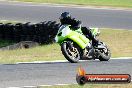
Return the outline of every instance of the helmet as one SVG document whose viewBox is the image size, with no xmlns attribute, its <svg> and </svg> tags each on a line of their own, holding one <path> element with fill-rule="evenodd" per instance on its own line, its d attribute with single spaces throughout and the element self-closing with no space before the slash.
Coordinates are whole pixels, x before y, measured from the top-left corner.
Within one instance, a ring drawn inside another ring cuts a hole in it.
<svg viewBox="0 0 132 88">
<path fill-rule="evenodd" d="M 61 20 L 66 18 L 70 18 L 71 16 L 69 12 L 63 12 L 60 17 L 59 19 Z"/>
</svg>

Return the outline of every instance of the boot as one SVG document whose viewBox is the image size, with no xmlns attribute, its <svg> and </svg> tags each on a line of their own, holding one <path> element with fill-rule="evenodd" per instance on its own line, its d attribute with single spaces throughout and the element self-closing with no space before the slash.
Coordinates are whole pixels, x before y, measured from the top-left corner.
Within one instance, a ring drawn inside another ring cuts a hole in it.
<svg viewBox="0 0 132 88">
<path fill-rule="evenodd" d="M 92 46 L 95 48 L 99 47 L 98 46 L 99 40 L 98 40 L 94 38 L 92 41 Z"/>
</svg>

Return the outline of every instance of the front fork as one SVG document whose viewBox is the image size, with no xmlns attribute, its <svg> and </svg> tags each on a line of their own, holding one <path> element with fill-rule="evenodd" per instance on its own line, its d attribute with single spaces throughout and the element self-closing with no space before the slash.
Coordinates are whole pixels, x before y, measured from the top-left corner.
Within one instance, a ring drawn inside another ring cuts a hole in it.
<svg viewBox="0 0 132 88">
<path fill-rule="evenodd" d="M 73 45 L 73 42 L 69 41 L 66 42 L 71 52 L 72 50 L 72 52 L 76 51 L 76 50 Z"/>
<path fill-rule="evenodd" d="M 67 44 L 68 45 L 70 50 L 74 49 L 73 48 L 73 45 L 71 43 L 73 42 L 68 41 Z"/>
</svg>

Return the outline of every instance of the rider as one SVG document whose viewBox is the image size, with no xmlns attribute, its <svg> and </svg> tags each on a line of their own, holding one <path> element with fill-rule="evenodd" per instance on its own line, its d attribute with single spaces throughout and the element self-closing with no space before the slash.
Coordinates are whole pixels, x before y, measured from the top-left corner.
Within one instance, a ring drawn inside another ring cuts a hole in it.
<svg viewBox="0 0 132 88">
<path fill-rule="evenodd" d="M 60 18 L 61 25 L 66 24 L 67 24 L 71 25 L 72 29 L 77 30 L 77 29 L 80 28 L 80 26 L 82 31 L 85 36 L 91 40 L 92 40 L 92 45 L 95 47 L 97 47 L 98 43 L 98 41 L 94 36 L 93 34 L 92 36 L 92 31 L 91 33 L 90 28 L 85 27 L 81 27 L 81 26 L 81 24 L 82 22 L 78 20 L 74 19 L 76 18 L 71 18 L 71 16 L 69 12 L 63 12 L 60 17 L 59 20 Z"/>
</svg>

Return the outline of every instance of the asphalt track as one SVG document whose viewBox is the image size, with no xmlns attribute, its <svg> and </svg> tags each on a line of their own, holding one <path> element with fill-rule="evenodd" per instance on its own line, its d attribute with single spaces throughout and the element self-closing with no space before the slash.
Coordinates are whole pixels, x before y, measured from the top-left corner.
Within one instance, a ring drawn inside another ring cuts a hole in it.
<svg viewBox="0 0 132 88">
<path fill-rule="evenodd" d="M 94 27 L 113 28 L 128 29 L 132 29 L 132 10 L 114 10 L 102 9 L 94 8 L 96 9 L 88 8 L 81 8 L 68 6 L 66 7 L 53 5 L 35 4 L 16 3 L 14 3 L 0 2 L 0 19 L 5 20 L 14 20 L 34 22 L 47 21 L 51 20 L 54 21 L 58 21 L 58 19 L 61 13 L 65 11 L 69 11 L 72 15 L 74 17 L 82 21 L 84 26 L 89 26 Z"/>
<path fill-rule="evenodd" d="M 101 62 L 97 60 L 93 61 L 88 61 L 84 62 L 76 63 L 75 64 L 67 62 L 57 63 L 44 63 L 38 64 L 40 63 L 32 64 L 24 64 L 0 65 L 0 88 L 13 87 L 31 86 L 46 85 L 63 84 L 71 84 L 76 83 L 76 75 L 78 67 L 81 66 L 85 69 L 87 73 L 92 74 L 90 73 L 98 74 L 96 73 L 111 74 L 109 73 L 118 74 L 119 73 L 128 74 L 132 75 L 132 59 L 114 59 L 116 60 L 111 60 L 107 62 Z"/>
<path fill-rule="evenodd" d="M 8 64 L 0 65 L 0 88 L 12 87 L 31 86 L 45 85 L 64 84 L 69 84 L 76 83 L 75 76 L 76 78 L 77 68 L 81 65 L 87 72 L 88 73 L 119 73 L 128 74 L 132 75 L 132 59 L 120 59 L 116 60 L 111 60 L 108 62 L 101 62 L 97 60 L 95 61 L 80 62 L 80 63 L 73 64 L 65 62 L 61 63 L 51 63 L 31 64 Z M 72 13 L 72 15 L 79 19 L 83 21 L 84 25 L 89 26 L 106 27 L 115 28 L 128 29 L 132 29 L 132 24 L 131 26 L 132 20 L 132 11 L 118 10 L 95 9 L 85 8 L 79 8 L 63 7 L 43 5 L 20 4 L 13 4 L 0 2 L 0 19 L 5 20 L 14 20 L 25 21 L 38 22 L 48 20 L 57 20 L 57 19 L 62 11 L 68 11 Z"/>
</svg>

